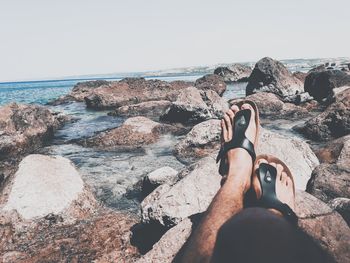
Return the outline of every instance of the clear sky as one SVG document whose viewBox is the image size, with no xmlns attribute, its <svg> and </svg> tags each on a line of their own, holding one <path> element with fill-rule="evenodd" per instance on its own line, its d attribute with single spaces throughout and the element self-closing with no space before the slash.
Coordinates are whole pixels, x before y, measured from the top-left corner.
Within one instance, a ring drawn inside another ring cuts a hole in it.
<svg viewBox="0 0 350 263">
<path fill-rule="evenodd" d="M 350 56 L 350 0 L 211 0 L 54 0 L 0 0 L 0 81 L 10 80 L 52 78 L 65 76 L 151 70 L 242 61 L 255 61 L 264 56 L 270 56 L 277 59 L 298 58 L 335 57 Z"/>
</svg>

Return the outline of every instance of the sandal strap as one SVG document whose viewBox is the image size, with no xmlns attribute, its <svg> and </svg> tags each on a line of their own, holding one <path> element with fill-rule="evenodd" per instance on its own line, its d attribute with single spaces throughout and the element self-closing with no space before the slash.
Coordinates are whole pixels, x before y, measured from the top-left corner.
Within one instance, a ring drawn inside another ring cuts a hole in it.
<svg viewBox="0 0 350 263">
<path fill-rule="evenodd" d="M 258 206 L 263 207 L 268 209 L 270 208 L 275 209 L 282 213 L 283 216 L 289 221 L 294 224 L 297 224 L 298 218 L 294 211 L 290 208 L 287 204 L 283 203 L 277 198 L 275 190 L 276 184 L 277 172 L 276 168 L 266 163 L 261 163 L 259 167 L 256 172 L 258 174 L 258 178 L 261 186 L 262 192 L 262 196 L 257 202 Z"/>
</svg>

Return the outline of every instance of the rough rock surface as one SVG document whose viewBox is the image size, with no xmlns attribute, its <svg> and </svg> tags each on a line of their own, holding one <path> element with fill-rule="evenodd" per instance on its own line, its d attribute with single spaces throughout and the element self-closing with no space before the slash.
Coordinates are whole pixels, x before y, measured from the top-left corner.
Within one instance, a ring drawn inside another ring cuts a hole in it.
<svg viewBox="0 0 350 263">
<path fill-rule="evenodd" d="M 308 74 L 303 72 L 297 71 L 295 73 L 294 71 L 292 75 L 298 79 L 303 83 L 305 82 L 305 79 L 307 75 Z"/>
<path fill-rule="evenodd" d="M 83 139 L 80 143 L 85 146 L 91 147 L 102 148 L 107 150 L 110 149 L 122 148 L 125 149 L 134 149 L 142 147 L 142 146 L 156 142 L 159 138 L 161 134 L 168 132 L 175 132 L 177 129 L 171 125 L 163 124 L 153 121 L 145 117 L 138 116 L 130 118 L 125 121 L 122 126 L 110 130 L 105 132 L 102 132 L 91 138 Z"/>
<path fill-rule="evenodd" d="M 167 100 L 172 101 L 176 100 L 177 96 L 181 90 L 194 84 L 190 82 L 180 81 L 169 82 L 158 80 L 146 80 L 143 78 L 127 78 L 120 81 L 110 82 L 106 85 L 103 85 L 92 89 L 91 93 L 84 95 L 84 99 L 88 108 L 99 109 L 112 109 L 131 104 L 135 104 L 148 101 Z"/>
<path fill-rule="evenodd" d="M 165 233 L 159 241 L 154 245 L 152 250 L 138 260 L 137 263 L 151 263 L 158 262 L 167 263 L 171 263 L 179 250 L 180 250 L 191 233 L 192 223 L 190 219 L 187 218 L 183 220 L 178 224 Z"/>
<path fill-rule="evenodd" d="M 159 187 L 143 200 L 141 204 L 142 221 L 145 223 L 155 221 L 164 226 L 170 227 L 176 225 L 182 220 L 191 215 L 205 211 L 209 205 L 212 199 L 220 187 L 220 183 L 221 177 L 218 173 L 218 167 L 216 164 L 214 159 L 210 157 L 205 157 L 197 163 L 193 165 L 191 171 L 186 170 L 182 171 L 187 174 L 179 181 L 172 186 L 165 184 Z"/>
<path fill-rule="evenodd" d="M 338 88 L 344 86 L 350 86 L 350 76 L 344 72 L 340 70 L 328 70 L 324 71 L 315 71 L 308 74 L 305 80 L 304 90 L 307 92 L 317 100 L 320 101 L 332 95 L 333 95 L 333 89 Z"/>
<path fill-rule="evenodd" d="M 11 184 L 6 184 L 5 192 L 9 191 L 8 200 L 1 205 L 0 216 L 0 262 L 122 262 L 134 260 L 138 255 L 136 249 L 131 246 L 129 239 L 131 226 L 136 223 L 136 219 L 129 215 L 102 208 L 96 200 L 90 190 L 84 185 L 79 173 L 68 159 L 61 157 L 53 157 L 35 154 L 25 157 L 20 164 Z"/>
<path fill-rule="evenodd" d="M 67 159 L 59 156 L 53 157 L 43 155 L 33 154 L 24 158 L 19 165 L 18 171 L 16 172 L 10 194 L 3 210 L 16 210 L 20 216 L 27 220 L 43 217 L 50 214 L 61 214 L 64 210 L 66 215 L 70 213 L 73 217 L 82 214 L 91 213 L 96 207 L 96 202 L 89 192 L 84 188 L 84 184 L 79 173 L 71 162 Z"/>
<path fill-rule="evenodd" d="M 224 81 L 229 83 L 232 82 L 239 82 L 248 81 L 248 79 L 252 72 L 252 69 L 248 66 L 241 64 L 233 64 L 226 67 L 219 67 L 214 70 L 214 74 L 218 75 L 222 77 L 223 77 Z"/>
<path fill-rule="evenodd" d="M 307 193 L 303 191 L 297 191 L 296 200 L 296 212 L 299 218 L 299 226 L 327 251 L 338 263 L 347 263 L 350 256 L 349 244 L 350 240 L 350 229 L 340 215 L 321 201 Z"/>
<path fill-rule="evenodd" d="M 117 108 L 113 113 L 112 111 L 111 115 L 122 116 L 145 116 L 150 118 L 159 119 L 159 116 L 165 114 L 171 105 L 171 102 L 166 100 L 162 100 L 158 101 L 149 101 L 136 104 L 133 104 L 124 106 Z"/>
<path fill-rule="evenodd" d="M 332 138 L 337 138 L 346 135 L 350 133 L 350 87 L 342 92 L 338 93 L 335 97 L 335 102 L 328 106 L 326 110 L 317 116 L 307 121 L 304 125 L 295 127 L 295 129 L 299 131 L 305 135 L 309 138 L 315 140 L 328 140 Z"/>
<path fill-rule="evenodd" d="M 59 216 L 50 215 L 44 218 L 34 221 L 24 223 L 12 216 L 0 214 L 0 231 L 1 235 L 0 244 L 0 262 L 21 262 L 25 263 L 44 262 L 118 262 L 133 262 L 139 255 L 135 248 L 130 245 L 129 239 L 131 226 L 136 223 L 136 218 L 126 214 L 108 210 L 99 212 L 97 215 L 72 222 L 66 222 Z"/>
<path fill-rule="evenodd" d="M 311 178 L 308 184 L 307 189 L 309 193 L 326 202 L 338 197 L 343 197 L 350 198 L 350 167 L 343 166 L 336 164 L 320 164 L 312 173 Z"/>
<path fill-rule="evenodd" d="M 144 178 L 142 184 L 142 191 L 144 196 L 146 196 L 150 193 L 156 188 L 160 185 L 166 183 L 171 183 L 176 181 L 178 172 L 174 169 L 168 166 L 164 166 L 150 173 L 146 176 Z"/>
<path fill-rule="evenodd" d="M 68 95 L 62 96 L 57 99 L 48 103 L 51 105 L 58 105 L 68 103 L 73 101 L 84 102 L 84 98 L 92 94 L 95 88 L 97 88 L 101 86 L 106 85 L 108 86 L 111 82 L 103 80 L 93 80 L 95 81 L 91 81 L 79 82 L 74 86 L 72 90 Z"/>
<path fill-rule="evenodd" d="M 304 92 L 303 86 L 300 80 L 293 76 L 284 65 L 280 62 L 267 57 L 265 57 L 257 62 L 255 66 L 251 75 L 250 75 L 248 84 L 246 88 L 246 95 L 250 95 L 254 93 L 261 92 L 270 92 L 280 96 L 283 99 L 289 96 L 292 96 Z"/>
<path fill-rule="evenodd" d="M 161 120 L 169 122 L 181 123 L 188 124 L 195 124 L 209 119 L 213 119 L 222 117 L 223 113 L 228 109 L 228 105 L 226 101 L 222 98 L 215 92 L 211 90 L 201 91 L 194 87 L 190 87 L 183 90 L 179 95 L 176 101 L 172 102 L 170 109 L 165 114 L 161 116 Z"/>
<path fill-rule="evenodd" d="M 11 157 L 16 157 L 31 152 L 45 144 L 53 135 L 54 131 L 61 126 L 64 121 L 64 116 L 53 113 L 43 106 L 31 105 L 23 105 L 12 103 L 5 106 L 0 107 L 0 160 Z"/>
<path fill-rule="evenodd" d="M 222 96 L 225 91 L 226 91 L 226 87 L 227 87 L 222 77 L 219 76 L 214 74 L 208 74 L 196 80 L 195 84 L 193 85 L 197 88 L 201 90 L 210 90 L 214 91 L 221 96 Z"/>
<path fill-rule="evenodd" d="M 350 135 L 347 135 L 334 140 L 332 140 L 328 142 L 322 147 L 316 150 L 315 152 L 317 156 L 322 163 L 333 163 L 337 162 L 337 161 L 341 154 L 341 153 L 343 149 L 343 153 L 342 154 L 345 161 L 347 155 L 348 154 L 350 154 Z M 350 156 L 347 157 L 349 161 L 350 157 Z"/>
<path fill-rule="evenodd" d="M 348 226 L 350 226 L 350 199 L 348 198 L 335 198 L 328 203 L 329 206 L 340 214 L 341 214 L 345 221 L 347 222 Z"/>
<path fill-rule="evenodd" d="M 187 163 L 191 163 L 205 156 L 214 151 L 218 151 L 220 147 L 220 137 L 221 135 L 220 120 L 215 120 L 211 120 L 205 121 L 194 126 L 190 132 L 176 145 L 174 153 L 177 158 L 182 162 Z"/>
</svg>

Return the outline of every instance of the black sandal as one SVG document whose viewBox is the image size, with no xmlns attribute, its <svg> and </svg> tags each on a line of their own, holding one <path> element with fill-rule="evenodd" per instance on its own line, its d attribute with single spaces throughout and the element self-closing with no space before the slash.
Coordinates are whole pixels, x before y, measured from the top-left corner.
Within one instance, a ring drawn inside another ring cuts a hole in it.
<svg viewBox="0 0 350 263">
<path fill-rule="evenodd" d="M 221 160 L 219 168 L 219 173 L 223 176 L 227 174 L 228 170 L 227 158 L 225 158 L 226 153 L 230 150 L 236 148 L 242 148 L 246 150 L 251 156 L 254 164 L 256 157 L 254 147 L 258 146 L 257 145 L 258 140 L 259 122 L 259 115 L 257 107 L 255 103 L 249 100 L 245 100 L 235 104 L 240 108 L 243 104 L 247 103 L 251 105 L 255 111 L 256 131 L 255 141 L 254 144 L 248 139 L 246 138 L 245 133 L 248 127 L 251 117 L 251 110 L 248 109 L 240 110 L 236 113 L 233 122 L 233 133 L 234 135 L 230 142 L 224 142 L 218 154 L 216 161 L 217 163 Z"/>
<path fill-rule="evenodd" d="M 276 183 L 277 172 L 276 168 L 266 163 L 261 163 L 256 171 L 255 171 L 258 176 L 262 192 L 262 196 L 256 200 L 256 206 L 257 206 L 269 209 L 270 208 L 278 210 L 288 221 L 294 224 L 297 224 L 298 218 L 294 211 L 290 208 L 287 204 L 283 203 L 277 198 L 275 189 Z M 277 158 L 270 155 L 261 155 L 257 157 L 257 161 L 260 159 L 265 159 L 269 162 L 272 162 L 283 165 L 284 170 L 287 174 L 292 180 L 293 184 L 293 193 L 295 197 L 295 186 L 293 177 L 290 171 L 286 165 L 282 161 Z"/>
</svg>

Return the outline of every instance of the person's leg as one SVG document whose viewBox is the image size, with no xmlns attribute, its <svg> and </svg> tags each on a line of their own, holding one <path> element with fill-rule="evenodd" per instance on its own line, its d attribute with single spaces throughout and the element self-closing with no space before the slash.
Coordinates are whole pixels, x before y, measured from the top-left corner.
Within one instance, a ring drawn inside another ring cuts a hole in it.
<svg viewBox="0 0 350 263">
<path fill-rule="evenodd" d="M 202 220 L 189 241 L 182 258 L 181 262 L 209 262 L 212 255 L 219 228 L 230 218 L 235 214 L 242 210 L 243 206 L 243 196 L 250 187 L 252 168 L 252 159 L 246 150 L 238 148 L 229 151 L 228 155 L 229 171 L 225 182 L 214 198 Z M 223 135 L 225 141 L 231 140 L 232 136 L 232 122 L 234 115 L 239 110 L 237 106 L 233 106 L 230 111 L 226 114 L 222 123 Z M 255 114 L 253 108 L 248 104 L 244 104 L 241 109 L 251 109 L 252 113 L 252 117 L 245 135 L 249 140 L 254 142 L 256 133 Z"/>
<path fill-rule="evenodd" d="M 311 238 L 297 228 L 297 226 L 293 225 L 284 218 L 264 208 L 249 208 L 243 210 L 229 220 L 220 228 L 214 250 L 212 260 L 213 263 L 227 263 L 231 262 L 248 263 L 278 263 L 282 262 L 286 263 L 333 262 L 321 248 L 312 241 Z"/>
</svg>

